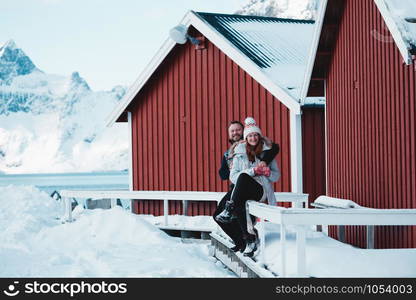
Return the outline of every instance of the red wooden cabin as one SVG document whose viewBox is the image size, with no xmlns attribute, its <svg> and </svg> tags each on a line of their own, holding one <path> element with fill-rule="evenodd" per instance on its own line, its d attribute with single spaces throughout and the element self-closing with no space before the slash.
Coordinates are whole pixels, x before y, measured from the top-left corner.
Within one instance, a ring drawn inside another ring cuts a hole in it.
<svg viewBox="0 0 416 300">
<path fill-rule="evenodd" d="M 327 195 L 352 200 L 363 206 L 375 208 L 416 208 L 416 128 L 415 124 L 416 78 L 415 73 L 416 23 L 416 3 L 412 0 L 328 0 L 320 18 L 324 17 L 316 54 L 313 61 L 313 70 L 310 80 L 311 84 L 325 86 L 326 104 L 326 147 Z M 375 248 L 416 247 L 416 231 L 414 227 L 379 227 L 375 231 Z M 348 228 L 346 237 L 348 242 L 361 247 L 365 246 L 365 229 L 354 225 Z M 335 229 L 331 235 L 336 237 Z"/>
<path fill-rule="evenodd" d="M 325 192 L 324 112 L 322 98 L 317 97 L 323 90 L 322 86 L 312 84 L 307 92 L 309 74 L 312 70 L 306 68 L 311 57 L 313 37 L 320 31 L 317 22 L 260 17 L 199 13 L 190 11 L 181 22 L 187 29 L 189 35 L 202 41 L 200 45 L 195 45 L 190 42 L 179 44 L 168 38 L 148 66 L 132 86 L 110 118 L 110 122 L 129 122 L 131 131 L 131 190 L 207 191 L 226 191 L 229 183 L 219 180 L 218 171 L 223 153 L 229 147 L 227 128 L 231 120 L 242 120 L 249 115 L 255 118 L 265 135 L 280 144 L 281 150 L 277 158 L 282 175 L 280 180 L 275 185 L 275 191 L 310 193 L 310 202 Z M 153 201 L 136 201 L 133 212 L 160 215 L 163 211 L 163 204 Z M 215 203 L 194 203 L 189 207 L 188 215 L 213 214 Z M 171 214 L 182 214 L 182 203 L 171 203 L 169 210 Z"/>
</svg>

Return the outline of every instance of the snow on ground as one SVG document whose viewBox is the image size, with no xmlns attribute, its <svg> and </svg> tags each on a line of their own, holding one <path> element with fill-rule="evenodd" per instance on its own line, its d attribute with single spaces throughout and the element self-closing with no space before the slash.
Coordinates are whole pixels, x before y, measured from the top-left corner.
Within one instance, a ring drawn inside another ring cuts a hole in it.
<svg viewBox="0 0 416 300">
<path fill-rule="evenodd" d="M 188 227 L 188 228 L 192 226 L 196 228 L 204 228 L 208 229 L 215 230 L 216 226 L 217 226 L 212 217 L 213 216 L 189 216 L 185 217 L 182 215 L 168 215 L 168 225 L 171 226 L 181 227 L 185 228 Z M 164 225 L 164 216 L 143 215 L 146 220 L 155 225 Z"/>
<path fill-rule="evenodd" d="M 78 206 L 74 211 L 75 222 L 63 224 L 56 218 L 61 211 L 60 206 L 48 195 L 33 187 L 11 186 L 0 187 L 0 201 L 2 208 L 0 212 L 0 277 L 234 277 L 234 275 L 208 254 L 208 243 L 182 243 L 180 239 L 169 236 L 140 216 L 135 215 L 120 207 L 109 210 L 85 210 Z"/>
<path fill-rule="evenodd" d="M 58 218 L 62 211 L 58 203 L 46 194 L 33 187 L 8 185 L 0 189 L 0 277 L 235 277 L 222 264 L 209 256 L 208 242 L 200 240 L 194 243 L 183 243 L 180 238 L 171 237 L 158 229 L 154 224 L 163 224 L 164 216 L 155 217 L 148 215 L 138 216 L 120 207 L 107 210 L 85 210 L 78 205 L 73 212 L 75 222 L 62 224 Z M 416 277 L 416 249 L 360 249 L 344 244 L 310 228 L 307 234 L 306 251 L 307 275 L 314 277 Z M 280 264 L 280 244 L 279 225 L 265 222 L 266 236 L 265 262 L 269 269 L 277 274 L 281 273 Z M 175 215 L 169 217 L 169 225 L 211 228 L 218 234 L 225 236 L 210 216 L 187 217 Z M 295 227 L 288 226 L 286 240 L 287 274 L 290 278 L 296 276 L 296 256 Z"/>
<path fill-rule="evenodd" d="M 306 237 L 306 262 L 307 274 L 312 277 L 416 277 L 416 249 L 363 249 L 354 247 L 348 244 L 342 243 L 329 237 L 325 234 L 317 231 L 310 227 Z M 280 257 L 280 225 L 267 222 L 265 224 L 266 239 L 265 256 L 265 262 L 269 270 L 273 271 L 277 274 L 281 274 Z M 218 234 L 225 238 L 229 239 L 225 233 L 216 224 L 211 216 L 201 216 L 187 217 L 175 215 L 176 216 L 169 216 L 169 224 L 180 227 L 184 225 L 188 226 L 193 225 L 197 227 L 212 228 Z M 286 271 L 288 277 L 296 277 L 296 226 L 286 226 L 287 233 L 286 236 Z M 155 217 L 147 216 L 148 220 L 154 224 L 163 224 L 163 216 Z M 260 255 L 257 250 L 256 255 Z"/>
<path fill-rule="evenodd" d="M 342 243 L 327 236 L 323 233 L 314 231 L 312 229 L 307 232 L 306 247 L 306 268 L 308 276 L 317 277 L 416 277 L 416 249 L 363 249 L 354 247 L 348 244 Z M 266 238 L 265 261 L 269 268 L 277 273 L 280 273 L 280 229 L 279 224 L 265 223 Z M 296 254 L 295 227 L 288 226 L 288 231 L 286 237 L 287 275 L 290 277 L 296 275 Z"/>
</svg>

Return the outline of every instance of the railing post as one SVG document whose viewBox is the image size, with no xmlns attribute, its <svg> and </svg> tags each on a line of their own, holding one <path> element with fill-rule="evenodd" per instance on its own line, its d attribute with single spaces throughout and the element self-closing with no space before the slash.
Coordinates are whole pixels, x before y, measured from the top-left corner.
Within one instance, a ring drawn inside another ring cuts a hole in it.
<svg viewBox="0 0 416 300">
<path fill-rule="evenodd" d="M 345 241 L 345 226 L 343 225 L 339 225 L 338 228 L 338 237 L 339 241 L 344 243 Z"/>
<path fill-rule="evenodd" d="M 327 237 L 329 234 L 329 229 L 328 225 L 324 224 L 326 225 L 321 225 L 322 227 L 322 233 L 326 235 Z"/>
<path fill-rule="evenodd" d="M 265 226 L 264 222 L 265 223 L 264 219 L 260 218 L 259 219 L 259 231 L 260 253 L 260 264 L 263 265 L 264 265 L 265 261 Z"/>
<path fill-rule="evenodd" d="M 183 216 L 188 216 L 188 207 L 189 205 L 188 200 L 182 200 Z"/>
<path fill-rule="evenodd" d="M 68 222 L 72 222 L 72 199 L 69 197 L 67 197 L 65 198 L 66 202 L 66 221 Z"/>
<path fill-rule="evenodd" d="M 284 226 L 281 222 L 280 227 L 280 242 L 281 262 L 280 261 L 281 267 L 281 277 L 285 277 L 286 275 L 286 255 L 285 246 L 286 242 L 285 224 Z"/>
<path fill-rule="evenodd" d="M 164 225 L 167 226 L 168 224 L 168 213 L 169 215 L 168 208 L 169 210 L 168 205 L 168 199 L 164 199 L 163 202 L 164 200 Z"/>
<path fill-rule="evenodd" d="M 367 245 L 367 249 L 374 249 L 374 226 L 372 225 L 368 225 L 366 228 L 366 235 Z"/>
<path fill-rule="evenodd" d="M 60 220 L 63 222 L 65 222 L 66 218 L 66 197 L 62 197 L 60 200 L 61 209 L 61 213 Z"/>
<path fill-rule="evenodd" d="M 305 229 L 303 225 L 299 225 L 297 229 L 296 235 L 297 253 L 297 270 L 298 276 L 303 277 L 305 277 L 306 273 L 306 236 Z"/>
<path fill-rule="evenodd" d="M 304 201 L 294 200 L 296 201 L 292 201 L 292 207 L 297 208 L 302 208 L 304 207 L 303 202 Z"/>
</svg>

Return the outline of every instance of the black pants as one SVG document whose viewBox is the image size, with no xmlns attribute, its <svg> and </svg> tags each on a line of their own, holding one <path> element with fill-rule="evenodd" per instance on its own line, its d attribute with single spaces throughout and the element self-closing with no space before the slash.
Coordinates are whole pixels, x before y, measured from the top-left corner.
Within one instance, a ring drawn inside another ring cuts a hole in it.
<svg viewBox="0 0 416 300">
<path fill-rule="evenodd" d="M 227 193 L 225 195 L 221 200 L 218 205 L 216 211 L 215 211 L 213 216 L 214 220 L 222 229 L 233 241 L 235 245 L 242 245 L 244 242 L 241 232 L 240 225 L 237 219 L 232 219 L 231 223 L 226 224 L 224 223 L 219 222 L 214 218 L 223 211 L 225 207 L 225 203 L 230 200 L 231 195 L 233 188 L 231 188 L 231 190 Z"/>
<path fill-rule="evenodd" d="M 241 173 L 236 182 L 232 196 L 231 200 L 234 202 L 234 212 L 237 217 L 238 222 L 240 226 L 240 235 L 242 239 L 247 240 L 251 240 L 255 237 L 248 233 L 247 228 L 246 208 L 246 204 L 247 200 L 253 200 L 258 201 L 262 199 L 263 193 L 263 187 L 250 176 L 245 173 Z M 253 224 L 256 218 L 253 216 L 251 216 Z"/>
</svg>

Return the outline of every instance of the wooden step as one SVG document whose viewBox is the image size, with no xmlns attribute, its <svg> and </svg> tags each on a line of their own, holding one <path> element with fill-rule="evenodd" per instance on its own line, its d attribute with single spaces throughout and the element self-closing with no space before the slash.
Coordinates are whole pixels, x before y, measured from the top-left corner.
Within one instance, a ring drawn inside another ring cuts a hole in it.
<svg viewBox="0 0 416 300">
<path fill-rule="evenodd" d="M 216 233 L 212 232 L 210 235 L 211 239 L 211 255 L 215 257 L 219 260 L 232 271 L 238 276 L 242 278 L 273 278 L 277 276 L 258 263 L 255 259 L 244 256 L 241 252 L 234 253 L 230 248 L 234 245 L 223 237 Z"/>
</svg>

